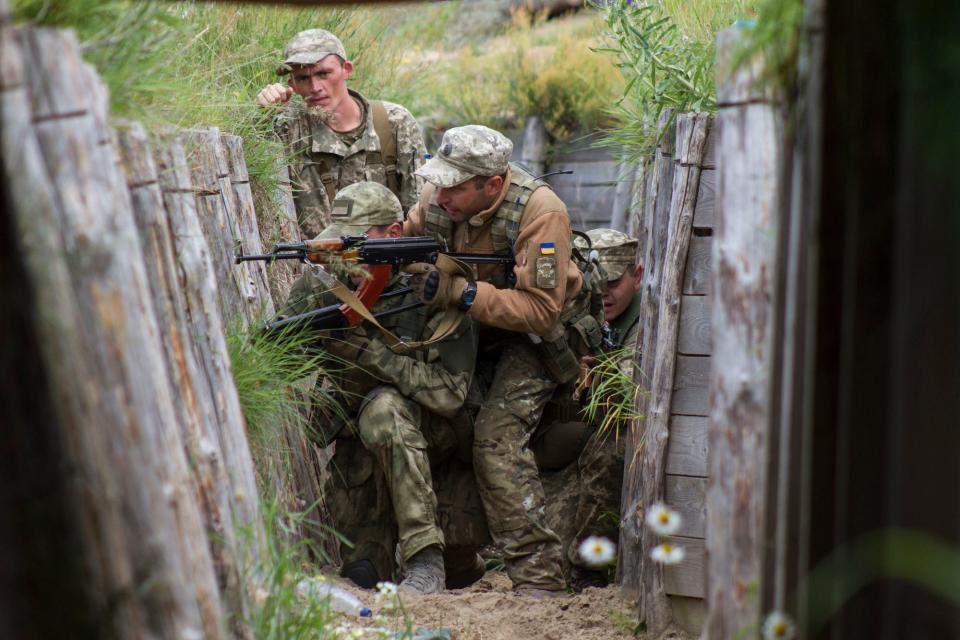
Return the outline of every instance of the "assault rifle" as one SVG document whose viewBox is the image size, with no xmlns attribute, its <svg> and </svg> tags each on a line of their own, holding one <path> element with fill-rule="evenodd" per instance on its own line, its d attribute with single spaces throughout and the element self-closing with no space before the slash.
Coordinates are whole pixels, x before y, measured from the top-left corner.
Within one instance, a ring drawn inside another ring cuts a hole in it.
<svg viewBox="0 0 960 640">
<path fill-rule="evenodd" d="M 270 253 L 251 255 L 238 254 L 235 262 L 256 261 L 294 260 L 322 265 L 340 263 L 369 265 L 369 275 L 354 293 L 366 309 L 370 309 L 380 299 L 410 292 L 409 287 L 384 294 L 383 291 L 392 274 L 394 268 L 418 262 L 436 263 L 440 255 L 462 262 L 476 264 L 495 264 L 507 266 L 514 264 L 514 257 L 472 253 L 451 253 L 435 239 L 429 236 L 370 239 L 362 235 L 327 239 L 317 239 L 296 243 L 275 244 Z M 266 326 L 268 335 L 275 335 L 292 325 L 313 330 L 343 329 L 356 325 L 361 319 L 360 314 L 347 303 L 333 305 L 288 318 L 273 321 Z M 373 315 L 379 317 L 419 307 L 422 303 L 417 302 L 393 308 Z M 337 284 L 333 277 L 321 269 L 316 273 L 331 289 Z"/>
</svg>

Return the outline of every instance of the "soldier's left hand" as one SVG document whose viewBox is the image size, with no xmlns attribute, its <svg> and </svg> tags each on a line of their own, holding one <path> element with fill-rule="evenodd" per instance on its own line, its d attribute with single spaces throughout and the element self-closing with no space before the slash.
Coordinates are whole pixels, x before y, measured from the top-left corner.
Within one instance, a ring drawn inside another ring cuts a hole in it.
<svg viewBox="0 0 960 640">
<path fill-rule="evenodd" d="M 410 284 L 417 297 L 427 305 L 444 307 L 459 304 L 462 294 L 467 282 L 463 276 L 447 274 L 437 269 L 432 263 L 414 263 L 404 267 L 404 271 L 412 275 Z"/>
</svg>

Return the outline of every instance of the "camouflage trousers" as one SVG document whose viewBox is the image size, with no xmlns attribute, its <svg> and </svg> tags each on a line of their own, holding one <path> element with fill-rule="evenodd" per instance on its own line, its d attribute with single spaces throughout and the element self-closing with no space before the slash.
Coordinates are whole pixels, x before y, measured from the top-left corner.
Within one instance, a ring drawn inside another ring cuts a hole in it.
<svg viewBox="0 0 960 640">
<path fill-rule="evenodd" d="M 451 423 L 427 412 L 391 387 L 383 386 L 371 393 L 360 409 L 355 437 L 338 437 L 325 494 L 333 528 L 353 544 L 340 547 L 344 565 L 361 560 L 370 560 L 381 580 L 397 578 L 394 559 L 398 543 L 401 559 L 406 561 L 421 549 L 433 544 L 444 546 L 449 575 L 456 575 L 460 564 L 472 562 L 476 549 L 489 541 L 482 507 L 468 459 L 470 443 L 463 441 L 472 425 L 455 421 L 461 428 L 454 428 Z"/>
<path fill-rule="evenodd" d="M 549 590 L 564 589 L 559 538 L 547 525 L 545 517 L 545 497 L 534 456 L 529 447 L 531 436 L 538 424 L 545 406 L 557 386 L 549 377 L 532 347 L 523 340 L 511 340 L 503 347 L 493 373 L 493 378 L 476 419 L 473 452 L 474 468 L 493 540 L 503 547 L 506 570 L 514 584 Z"/>
<path fill-rule="evenodd" d="M 547 522 L 561 536 L 564 558 L 564 568 L 567 573 L 573 567 L 589 568 L 579 556 L 579 545 L 588 536 L 603 536 L 617 544 L 619 533 L 619 515 L 624 465 L 624 438 L 616 438 L 612 433 L 602 437 L 595 432 L 587 442 L 577 460 L 561 471 L 543 473 L 543 482 L 548 500 Z"/>
</svg>

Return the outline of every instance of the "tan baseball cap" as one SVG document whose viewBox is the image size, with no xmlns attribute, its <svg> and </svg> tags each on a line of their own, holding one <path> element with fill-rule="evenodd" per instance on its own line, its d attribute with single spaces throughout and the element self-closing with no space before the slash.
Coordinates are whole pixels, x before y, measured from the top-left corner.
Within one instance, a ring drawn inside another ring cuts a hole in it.
<svg viewBox="0 0 960 640">
<path fill-rule="evenodd" d="M 371 226 L 384 225 L 403 221 L 403 209 L 397 197 L 386 187 L 380 184 L 371 182 L 359 182 L 348 186 L 339 191 L 333 201 L 331 211 L 331 224 L 325 228 L 318 238 L 327 239 L 365 234 Z"/>
<path fill-rule="evenodd" d="M 289 73 L 292 65 L 306 65 L 315 64 L 327 56 L 332 54 L 337 55 L 345 61 L 347 58 L 346 51 L 341 41 L 334 34 L 322 29 L 311 29 L 298 33 L 286 46 L 283 54 L 284 60 L 277 70 L 278 75 L 283 75 Z"/>
<path fill-rule="evenodd" d="M 633 238 L 622 232 L 611 229 L 600 228 L 587 231 L 587 235 L 591 242 L 591 248 L 597 251 L 599 262 L 607 274 L 607 281 L 609 282 L 619 279 L 628 267 L 636 265 L 636 255 L 639 243 L 637 239 Z M 586 243 L 581 237 L 576 237 L 574 241 L 576 248 L 586 250 Z"/>
<path fill-rule="evenodd" d="M 482 125 L 467 125 L 446 130 L 436 154 L 414 173 L 439 187 L 452 187 L 476 176 L 492 176 L 504 174 L 508 168 L 514 144 L 501 133 Z"/>
</svg>

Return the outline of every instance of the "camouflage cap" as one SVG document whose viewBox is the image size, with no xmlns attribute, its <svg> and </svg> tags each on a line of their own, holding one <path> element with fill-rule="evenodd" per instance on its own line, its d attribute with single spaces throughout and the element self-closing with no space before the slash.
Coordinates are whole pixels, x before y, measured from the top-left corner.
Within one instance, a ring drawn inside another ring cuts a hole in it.
<svg viewBox="0 0 960 640">
<path fill-rule="evenodd" d="M 277 70 L 278 75 L 283 75 L 291 72 L 291 65 L 308 65 L 317 63 L 328 55 L 334 54 L 345 60 L 347 59 L 346 51 L 341 41 L 334 34 L 322 29 L 311 29 L 298 33 L 286 46 L 283 54 L 284 60 Z"/>
<path fill-rule="evenodd" d="M 439 187 L 451 187 L 464 182 L 475 176 L 492 176 L 504 174 L 507 170 L 514 144 L 505 136 L 499 132 L 481 125 L 467 125 L 450 129 L 445 132 L 436 155 L 417 170 L 416 174 Z"/>
<path fill-rule="evenodd" d="M 608 282 L 619 279 L 627 268 L 636 264 L 636 254 L 639 241 L 618 230 L 600 228 L 588 231 L 587 235 L 591 242 L 591 248 L 598 252 L 598 260 L 606 272 Z M 586 243 L 581 237 L 576 237 L 574 243 L 579 250 L 586 250 Z"/>
<path fill-rule="evenodd" d="M 403 209 L 397 197 L 386 187 L 380 184 L 371 182 L 359 182 L 348 186 L 339 191 L 332 203 L 331 222 L 318 237 L 324 239 L 355 235 L 364 235 L 372 226 L 385 225 L 403 221 Z"/>
</svg>

